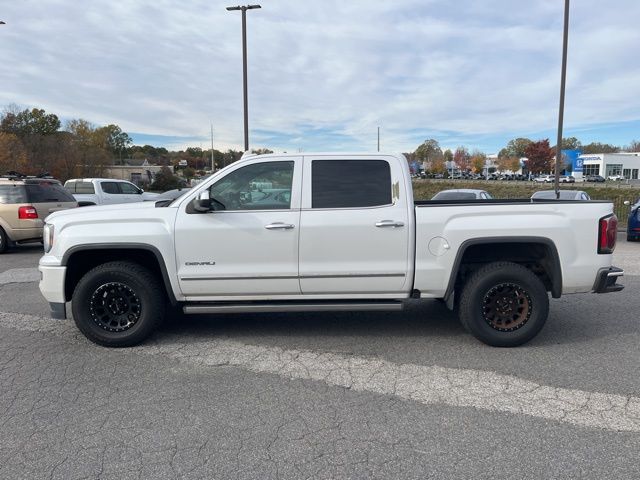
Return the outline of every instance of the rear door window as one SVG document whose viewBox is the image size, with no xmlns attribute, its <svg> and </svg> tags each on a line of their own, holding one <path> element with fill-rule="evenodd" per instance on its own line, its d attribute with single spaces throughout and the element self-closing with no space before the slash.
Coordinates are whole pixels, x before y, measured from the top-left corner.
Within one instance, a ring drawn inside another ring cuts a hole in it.
<svg viewBox="0 0 640 480">
<path fill-rule="evenodd" d="M 388 205 L 392 203 L 392 192 L 390 164 L 384 160 L 312 160 L 312 208 L 357 208 Z"/>
<path fill-rule="evenodd" d="M 119 194 L 121 193 L 119 188 L 117 182 L 101 182 L 101 187 L 104 193 L 109 194 Z"/>
<path fill-rule="evenodd" d="M 139 194 L 140 192 L 138 188 L 131 184 L 122 182 L 124 183 L 119 183 L 119 185 L 120 189 L 123 194 Z"/>
<path fill-rule="evenodd" d="M 26 184 L 25 187 L 27 194 L 28 201 L 32 203 L 75 202 L 74 197 L 61 185 L 56 182 L 37 182 L 39 183 Z"/>
</svg>

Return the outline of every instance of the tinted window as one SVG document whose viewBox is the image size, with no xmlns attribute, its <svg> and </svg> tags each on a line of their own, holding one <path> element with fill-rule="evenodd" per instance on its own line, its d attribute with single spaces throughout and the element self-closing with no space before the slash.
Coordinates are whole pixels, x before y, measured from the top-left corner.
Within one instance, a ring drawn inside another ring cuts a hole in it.
<svg viewBox="0 0 640 480">
<path fill-rule="evenodd" d="M 348 208 L 387 205 L 392 203 L 390 166 L 385 160 L 313 160 L 312 165 L 312 208 Z"/>
<path fill-rule="evenodd" d="M 76 189 L 75 193 L 82 194 L 94 194 L 95 190 L 92 182 L 77 182 L 76 185 Z"/>
<path fill-rule="evenodd" d="M 233 171 L 210 187 L 210 197 L 222 203 L 226 210 L 251 210 L 290 209 L 291 194 L 294 166 L 294 162 L 264 162 L 246 166 Z"/>
<path fill-rule="evenodd" d="M 24 187 L 20 185 L 0 185 L 0 204 L 10 204 L 25 203 L 27 202 Z"/>
<path fill-rule="evenodd" d="M 37 182 L 39 183 L 27 184 L 25 185 L 28 201 L 34 203 L 66 202 L 76 202 L 73 196 L 57 182 Z"/>
<path fill-rule="evenodd" d="M 101 182 L 101 187 L 104 193 L 111 194 L 120 194 L 120 191 L 116 182 Z"/>
<path fill-rule="evenodd" d="M 119 183 L 119 185 L 120 189 L 123 194 L 139 194 L 140 192 L 138 188 L 131 184 L 127 183 Z"/>
</svg>

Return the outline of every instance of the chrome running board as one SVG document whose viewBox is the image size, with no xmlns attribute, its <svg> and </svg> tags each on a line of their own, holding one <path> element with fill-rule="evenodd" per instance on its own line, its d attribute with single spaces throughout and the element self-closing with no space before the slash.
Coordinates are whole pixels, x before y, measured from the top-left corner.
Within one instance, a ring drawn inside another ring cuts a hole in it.
<svg viewBox="0 0 640 480">
<path fill-rule="evenodd" d="M 255 313 L 278 312 L 316 312 L 349 311 L 400 311 L 403 307 L 403 303 L 398 301 L 388 302 L 361 302 L 312 302 L 248 303 L 237 304 L 223 303 L 210 303 L 188 304 L 183 307 L 184 314 L 231 313 Z"/>
</svg>

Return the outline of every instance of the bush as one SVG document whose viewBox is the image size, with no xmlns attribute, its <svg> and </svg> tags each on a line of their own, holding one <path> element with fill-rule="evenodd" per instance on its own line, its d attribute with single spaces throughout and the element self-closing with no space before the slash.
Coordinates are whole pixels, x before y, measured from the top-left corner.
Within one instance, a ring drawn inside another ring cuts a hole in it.
<svg viewBox="0 0 640 480">
<path fill-rule="evenodd" d="M 184 185 L 184 181 L 172 173 L 168 167 L 164 166 L 161 171 L 156 174 L 154 182 L 150 186 L 150 190 L 157 191 L 164 191 L 176 189 Z"/>
</svg>

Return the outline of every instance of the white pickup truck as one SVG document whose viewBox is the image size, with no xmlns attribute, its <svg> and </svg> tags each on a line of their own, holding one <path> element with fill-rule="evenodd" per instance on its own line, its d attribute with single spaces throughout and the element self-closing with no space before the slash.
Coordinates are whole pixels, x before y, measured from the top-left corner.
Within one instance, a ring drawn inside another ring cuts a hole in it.
<svg viewBox="0 0 640 480">
<path fill-rule="evenodd" d="M 528 341 L 542 329 L 548 315 L 549 293 L 556 299 L 563 294 L 619 291 L 622 270 L 612 266 L 617 221 L 610 202 L 506 200 L 414 201 L 407 161 L 401 154 L 321 154 L 276 154 L 246 157 L 220 171 L 179 199 L 57 212 L 47 218 L 44 233 L 45 254 L 39 262 L 41 292 L 50 304 L 53 318 L 66 318 L 66 302 L 71 301 L 74 322 L 89 339 L 104 346 L 130 346 L 145 340 L 161 322 L 166 312 L 178 307 L 185 313 L 273 312 L 373 310 L 400 310 L 409 298 L 439 298 L 458 311 L 462 324 L 481 341 L 493 346 L 516 346 Z"/>
<path fill-rule="evenodd" d="M 80 179 L 71 179 L 65 182 L 64 186 L 74 197 L 80 206 L 89 206 L 140 202 L 154 200 L 160 195 L 156 193 L 145 192 L 134 184 L 125 180 L 98 178 L 82 178 Z"/>
</svg>

